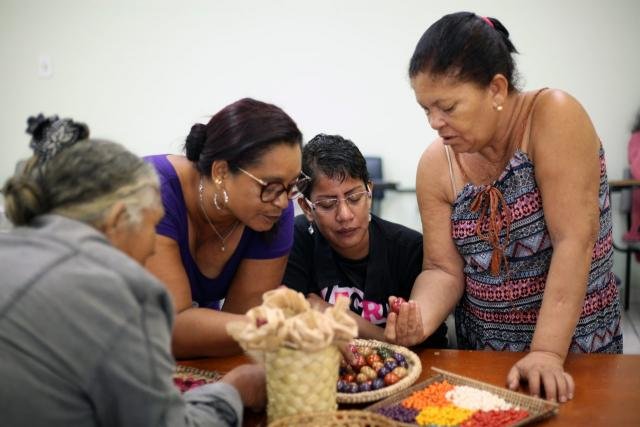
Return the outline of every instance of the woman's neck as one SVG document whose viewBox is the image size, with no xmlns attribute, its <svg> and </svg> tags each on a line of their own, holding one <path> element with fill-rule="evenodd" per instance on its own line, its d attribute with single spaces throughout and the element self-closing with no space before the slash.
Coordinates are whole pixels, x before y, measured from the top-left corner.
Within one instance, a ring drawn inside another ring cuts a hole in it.
<svg viewBox="0 0 640 427">
<path fill-rule="evenodd" d="M 514 151 L 519 146 L 519 141 L 516 142 L 518 125 L 521 121 L 521 116 L 524 108 L 526 93 L 515 92 L 508 96 L 503 106 L 503 110 L 499 112 L 500 116 L 496 130 L 493 139 L 480 153 L 490 164 L 502 165 L 506 160 L 512 156 Z"/>
<path fill-rule="evenodd" d="M 519 130 L 523 121 L 523 114 L 527 93 L 515 92 L 505 100 L 502 111 L 498 112 L 500 116 L 492 139 L 481 149 L 475 153 L 455 155 L 459 167 L 465 181 L 477 185 L 489 184 L 497 180 L 519 146 Z"/>
</svg>

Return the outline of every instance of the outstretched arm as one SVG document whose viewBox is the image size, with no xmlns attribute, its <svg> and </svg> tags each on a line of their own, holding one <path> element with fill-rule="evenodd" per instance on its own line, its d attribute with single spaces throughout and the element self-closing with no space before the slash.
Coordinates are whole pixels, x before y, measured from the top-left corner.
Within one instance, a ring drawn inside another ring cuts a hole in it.
<svg viewBox="0 0 640 427">
<path fill-rule="evenodd" d="M 418 166 L 416 181 L 416 192 L 423 230 L 423 270 L 418 276 L 413 287 L 409 304 L 403 304 L 398 315 L 394 313 L 389 314 L 385 334 L 386 340 L 403 345 L 413 345 L 421 342 L 434 333 L 451 312 L 462 295 L 464 289 L 463 272 L 463 262 L 455 246 L 451 236 L 451 224 L 450 220 L 452 195 L 444 149 L 440 140 L 436 140 L 427 149 L 422 156 Z"/>
</svg>

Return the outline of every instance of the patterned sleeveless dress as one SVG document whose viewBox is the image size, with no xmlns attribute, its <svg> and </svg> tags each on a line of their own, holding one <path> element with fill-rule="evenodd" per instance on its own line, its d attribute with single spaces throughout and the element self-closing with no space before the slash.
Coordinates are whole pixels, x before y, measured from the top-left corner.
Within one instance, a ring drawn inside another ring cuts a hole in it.
<svg viewBox="0 0 640 427">
<path fill-rule="evenodd" d="M 553 248 L 545 221 L 541 195 L 534 178 L 534 165 L 524 151 L 516 150 L 508 165 L 493 186 L 500 191 L 511 213 L 511 223 L 509 229 L 509 242 L 504 249 L 504 260 L 497 275 L 491 273 L 493 247 L 475 233 L 481 213 L 471 210 L 476 194 L 488 188 L 467 183 L 454 200 L 452 215 L 452 237 L 464 261 L 465 292 L 455 311 L 458 348 L 517 351 L 529 351 L 545 288 L 546 279 L 553 252 Z M 587 353 L 596 352 L 621 353 L 623 344 L 620 320 L 619 296 L 613 272 L 612 225 L 604 152 L 600 147 L 600 187 L 599 191 L 600 225 L 598 237 L 593 251 L 586 295 L 579 320 L 570 345 L 570 352 Z M 500 241 L 504 242 L 507 228 L 500 231 Z"/>
</svg>

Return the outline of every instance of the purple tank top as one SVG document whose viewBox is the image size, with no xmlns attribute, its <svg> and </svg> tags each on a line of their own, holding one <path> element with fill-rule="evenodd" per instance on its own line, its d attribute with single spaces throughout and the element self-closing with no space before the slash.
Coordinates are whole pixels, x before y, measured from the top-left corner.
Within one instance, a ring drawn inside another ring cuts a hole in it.
<svg viewBox="0 0 640 427">
<path fill-rule="evenodd" d="M 165 215 L 155 228 L 157 233 L 175 240 L 178 244 L 183 265 L 189 280 L 192 294 L 192 299 L 198 306 L 219 309 L 221 300 L 224 299 L 241 261 L 245 259 L 268 259 L 277 258 L 289 253 L 293 243 L 293 225 L 294 211 L 292 201 L 283 212 L 277 227 L 277 233 L 267 241 L 263 233 L 256 232 L 248 227 L 245 227 L 237 248 L 216 278 L 209 278 L 201 273 L 189 249 L 187 211 L 179 179 L 175 170 L 165 154 L 144 157 L 144 160 L 154 166 L 160 179 L 160 189 Z"/>
</svg>

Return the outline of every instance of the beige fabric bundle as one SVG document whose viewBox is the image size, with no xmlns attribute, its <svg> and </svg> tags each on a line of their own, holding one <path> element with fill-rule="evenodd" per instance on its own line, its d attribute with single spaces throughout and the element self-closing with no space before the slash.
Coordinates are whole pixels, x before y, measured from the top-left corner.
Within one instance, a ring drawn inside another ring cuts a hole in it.
<svg viewBox="0 0 640 427">
<path fill-rule="evenodd" d="M 322 312 L 312 308 L 302 293 L 284 287 L 267 292 L 263 296 L 263 304 L 248 311 L 246 321 L 231 322 L 227 326 L 227 331 L 240 345 L 244 350 L 249 352 L 256 358 L 265 362 L 268 400 L 267 411 L 269 421 L 296 414 L 319 411 L 333 411 L 337 410 L 336 395 L 340 354 L 336 346 L 345 344 L 357 336 L 357 324 L 348 314 L 348 298 L 338 298 L 335 305 Z"/>
<path fill-rule="evenodd" d="M 227 331 L 240 345 L 245 350 L 275 351 L 281 347 L 305 351 L 317 351 L 329 345 L 347 343 L 357 335 L 357 324 L 348 314 L 348 298 L 343 297 L 337 299 L 335 306 L 329 307 L 323 312 L 313 309 L 302 293 L 284 287 L 266 292 L 263 296 L 263 304 L 247 311 L 247 321 L 230 322 L 227 326 Z"/>
</svg>

